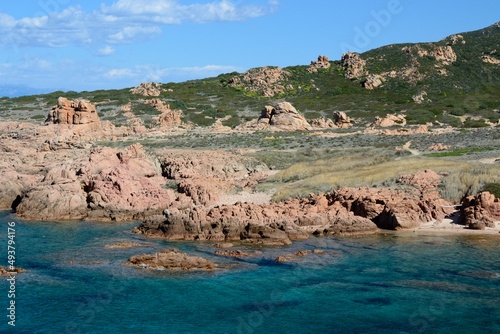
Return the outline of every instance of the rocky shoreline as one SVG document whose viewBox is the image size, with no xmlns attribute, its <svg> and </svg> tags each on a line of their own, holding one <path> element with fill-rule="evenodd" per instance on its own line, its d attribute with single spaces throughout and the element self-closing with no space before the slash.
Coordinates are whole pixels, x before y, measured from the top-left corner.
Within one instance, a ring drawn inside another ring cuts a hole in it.
<svg viewBox="0 0 500 334">
<path fill-rule="evenodd" d="M 294 240 L 303 240 L 311 237 L 351 235 L 376 233 L 382 230 L 414 230 L 433 222 L 441 222 L 456 213 L 456 204 L 460 205 L 458 222 L 463 226 L 476 230 L 495 230 L 500 219 L 500 201 L 487 191 L 465 198 L 459 203 L 452 203 L 443 199 L 439 189 L 444 173 L 437 173 L 429 169 L 397 177 L 395 184 L 382 187 L 341 187 L 326 193 L 318 193 L 274 203 L 241 202 L 221 204 L 228 194 L 255 193 L 255 186 L 266 180 L 275 172 L 263 162 L 237 151 L 211 150 L 174 150 L 160 149 L 151 154 L 140 144 L 133 144 L 121 149 L 96 145 L 97 141 L 116 137 L 117 130 L 100 122 L 94 106 L 87 101 L 69 101 L 61 97 L 43 125 L 4 123 L 0 124 L 0 151 L 4 153 L 0 168 L 0 208 L 13 210 L 20 218 L 28 220 L 41 220 L 142 221 L 132 232 L 152 238 L 175 240 L 228 242 L 233 241 L 267 245 L 289 245 Z M 314 129 L 289 103 L 281 103 L 274 107 L 266 107 L 256 124 L 261 128 L 275 127 L 275 131 L 286 131 L 289 126 L 307 130 Z M 178 252 L 170 251 L 135 259 L 131 264 L 148 263 L 152 266 L 169 268 L 154 258 L 179 257 Z M 345 115 L 339 114 L 333 126 L 347 129 L 352 125 Z M 394 116 L 376 120 L 375 126 L 402 120 Z M 244 257 L 244 253 L 220 251 L 221 256 Z M 123 248 L 137 246 L 133 244 L 116 244 L 109 248 Z"/>
</svg>

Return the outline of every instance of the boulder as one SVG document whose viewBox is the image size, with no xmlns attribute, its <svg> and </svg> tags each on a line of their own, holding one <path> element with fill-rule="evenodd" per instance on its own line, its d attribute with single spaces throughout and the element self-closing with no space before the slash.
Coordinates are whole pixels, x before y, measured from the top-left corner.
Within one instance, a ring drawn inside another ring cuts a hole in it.
<svg viewBox="0 0 500 334">
<path fill-rule="evenodd" d="M 330 119 L 321 118 L 317 118 L 309 121 L 312 127 L 317 128 L 324 129 L 333 128 L 337 128 L 336 124 Z"/>
<path fill-rule="evenodd" d="M 311 126 L 303 116 L 299 114 L 297 110 L 288 102 L 283 102 L 278 104 L 274 107 L 266 106 L 263 110 L 257 124 L 269 125 L 273 128 L 281 130 L 291 131 L 298 130 L 309 130 L 313 128 Z"/>
<path fill-rule="evenodd" d="M 394 126 L 399 125 L 403 126 L 406 125 L 406 119 L 404 115 L 401 115 L 389 114 L 382 118 L 378 116 L 376 116 L 376 121 L 369 125 L 372 127 L 390 127 Z"/>
<path fill-rule="evenodd" d="M 348 128 L 352 127 L 352 124 L 350 119 L 344 112 L 337 111 L 333 113 L 333 116 L 335 120 L 335 125 L 340 128 Z"/>
</svg>

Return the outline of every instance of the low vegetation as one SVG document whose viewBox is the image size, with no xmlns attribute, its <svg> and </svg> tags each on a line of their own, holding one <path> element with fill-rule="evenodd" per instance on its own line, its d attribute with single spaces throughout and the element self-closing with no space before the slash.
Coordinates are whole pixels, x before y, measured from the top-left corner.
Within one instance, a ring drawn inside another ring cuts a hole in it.
<svg viewBox="0 0 500 334">
<path fill-rule="evenodd" d="M 274 182 L 282 184 L 273 197 L 273 201 L 282 201 L 292 197 L 301 197 L 306 196 L 310 193 L 327 192 L 340 187 L 385 186 L 395 186 L 400 175 L 408 174 L 427 169 L 448 173 L 443 179 L 441 188 L 442 196 L 451 201 L 458 202 L 465 196 L 475 194 L 482 189 L 489 183 L 500 182 L 499 166 L 463 161 L 410 157 L 396 158 L 391 154 L 371 156 L 364 154 L 333 157 L 328 159 L 321 159 L 310 163 L 302 162 L 294 165 L 282 171 L 270 178 L 268 182 Z"/>
</svg>

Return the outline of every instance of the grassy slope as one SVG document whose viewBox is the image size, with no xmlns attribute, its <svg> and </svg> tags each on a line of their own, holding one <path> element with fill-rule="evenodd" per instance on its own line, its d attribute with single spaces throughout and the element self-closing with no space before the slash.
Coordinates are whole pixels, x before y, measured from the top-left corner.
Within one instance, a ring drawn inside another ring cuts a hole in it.
<svg viewBox="0 0 500 334">
<path fill-rule="evenodd" d="M 444 66 L 448 75 L 439 75 L 435 67 L 437 61 L 431 57 L 418 58 L 418 70 L 425 78 L 413 84 L 399 78 L 389 79 L 383 86 L 371 91 L 361 88 L 361 80 L 346 80 L 340 61 L 332 61 L 330 69 L 319 69 L 317 73 L 307 73 L 307 66 L 293 66 L 284 68 L 292 74 L 283 85 L 292 84 L 295 89 L 273 98 L 263 98 L 260 93 L 227 86 L 227 80 L 238 73 L 230 73 L 206 79 L 164 84 L 164 88 L 170 89 L 174 92 L 163 92 L 161 98 L 167 100 L 173 108 L 181 108 L 186 116 L 185 120 L 204 126 L 212 124 L 216 118 L 232 117 L 225 121 L 226 125 L 233 126 L 257 116 L 264 105 L 273 104 L 281 100 L 288 100 L 308 118 L 323 116 L 331 118 L 334 110 L 346 111 L 351 117 L 359 118 L 360 123 L 366 123 L 378 116 L 396 112 L 406 112 L 411 123 L 423 123 L 437 121 L 457 126 L 462 124 L 455 116 L 470 115 L 480 115 L 492 121 L 498 120 L 500 114 L 495 110 L 500 108 L 500 65 L 490 64 L 481 61 L 480 56 L 487 55 L 500 59 L 500 27 L 495 25 L 481 30 L 462 34 L 466 40 L 465 44 L 457 43 L 451 46 L 457 55 L 456 63 Z M 15 109 L 29 111 L 23 120 L 42 120 L 43 114 L 54 104 L 59 96 L 70 98 L 86 98 L 97 104 L 102 118 L 111 120 L 118 125 L 125 123 L 126 119 L 117 107 L 132 101 L 134 113 L 143 119 L 147 125 L 151 123 L 151 117 L 156 113 L 136 101 L 144 97 L 130 94 L 128 89 L 116 90 L 102 90 L 90 92 L 56 92 L 49 94 L 0 99 L 0 116 L 7 116 Z M 414 44 L 402 44 L 383 47 L 366 52 L 362 56 L 367 62 L 367 70 L 373 74 L 402 69 L 410 65 L 411 57 L 400 49 Z M 417 105 L 411 97 L 420 91 L 426 91 L 431 102 Z M 451 38 L 432 44 L 442 46 L 451 44 Z M 483 125 L 471 120 L 465 125 L 471 127 Z M 429 44 L 418 44 L 423 48 L 430 48 Z"/>
</svg>

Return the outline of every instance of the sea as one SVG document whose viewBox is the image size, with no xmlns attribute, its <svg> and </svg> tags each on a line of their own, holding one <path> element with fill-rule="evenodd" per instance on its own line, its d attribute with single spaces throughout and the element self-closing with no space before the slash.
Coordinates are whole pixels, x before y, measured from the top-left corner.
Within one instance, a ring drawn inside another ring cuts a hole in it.
<svg viewBox="0 0 500 334">
<path fill-rule="evenodd" d="M 218 333 L 448 333 L 500 333 L 500 236 L 431 235 L 427 236 L 410 233 L 388 233 L 351 237 L 312 238 L 281 247 L 264 247 L 241 244 L 237 248 L 246 251 L 262 251 L 260 255 L 241 260 L 215 256 L 213 243 L 199 242 L 175 242 L 153 239 L 131 233 L 137 222 L 111 223 L 78 221 L 62 222 L 21 221 L 9 211 L 0 211 L 0 265 L 8 265 L 8 241 L 14 240 L 15 265 L 28 271 L 17 275 L 14 284 L 5 277 L 0 278 L 0 333 Z M 198 271 L 169 271 L 149 270 L 123 265 L 131 255 L 157 252 L 167 248 L 175 248 L 219 263 L 219 269 L 212 272 Z M 321 248 L 324 254 L 311 254 L 295 262 L 277 263 L 274 258 L 282 254 Z M 122 241 L 149 242 L 146 246 L 128 249 L 108 249 L 103 246 Z M 13 300 L 15 306 L 13 323 L 11 305 Z"/>
</svg>

